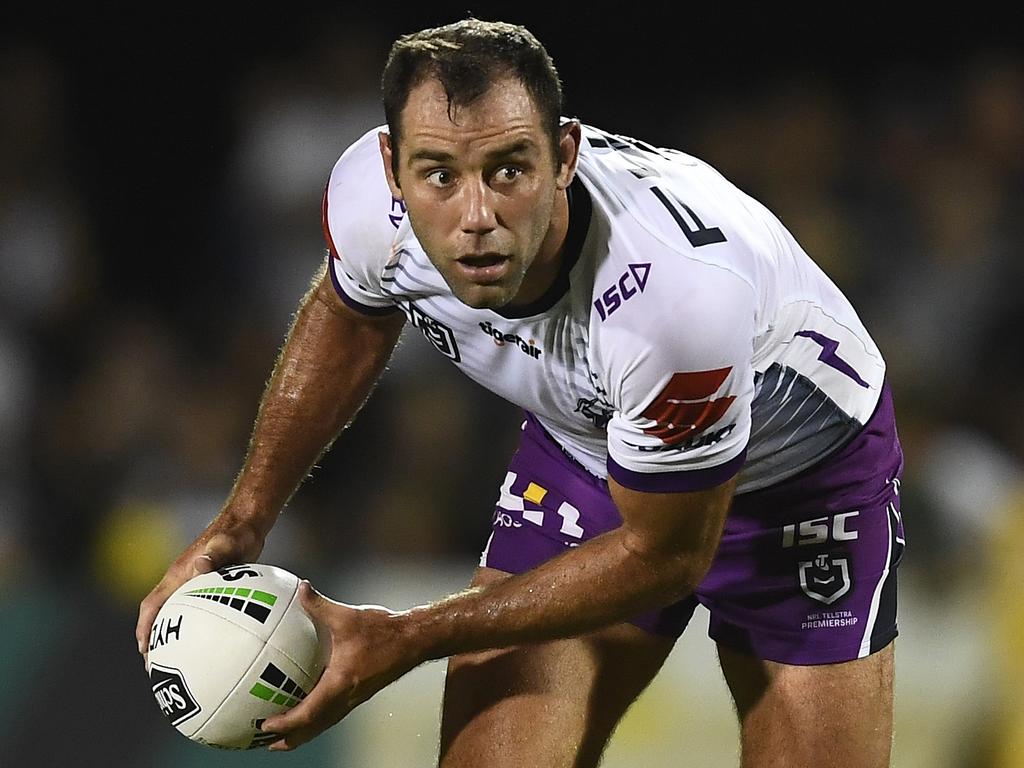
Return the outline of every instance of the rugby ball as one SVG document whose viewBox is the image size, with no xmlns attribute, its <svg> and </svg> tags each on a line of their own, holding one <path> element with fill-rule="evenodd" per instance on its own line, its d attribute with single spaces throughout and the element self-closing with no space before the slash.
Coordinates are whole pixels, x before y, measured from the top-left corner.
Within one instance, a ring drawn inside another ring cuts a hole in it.
<svg viewBox="0 0 1024 768">
<path fill-rule="evenodd" d="M 277 737 L 259 730 L 264 719 L 294 707 L 307 695 L 323 671 L 323 657 L 313 623 L 302 608 L 298 592 L 299 578 L 282 568 L 258 563 L 230 566 L 190 579 L 169 597 L 154 620 L 148 648 L 147 666 L 153 693 L 160 710 L 181 734 L 202 745 L 235 750 L 255 748 L 274 742 Z"/>
</svg>

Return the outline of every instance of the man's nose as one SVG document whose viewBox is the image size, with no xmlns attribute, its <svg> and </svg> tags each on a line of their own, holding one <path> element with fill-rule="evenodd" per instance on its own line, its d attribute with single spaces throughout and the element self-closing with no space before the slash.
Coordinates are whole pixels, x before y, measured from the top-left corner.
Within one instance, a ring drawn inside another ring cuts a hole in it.
<svg viewBox="0 0 1024 768">
<path fill-rule="evenodd" d="M 494 193 L 482 179 L 468 184 L 463 187 L 463 205 L 461 223 L 461 230 L 467 234 L 486 234 L 496 229 L 497 225 L 493 198 Z"/>
</svg>

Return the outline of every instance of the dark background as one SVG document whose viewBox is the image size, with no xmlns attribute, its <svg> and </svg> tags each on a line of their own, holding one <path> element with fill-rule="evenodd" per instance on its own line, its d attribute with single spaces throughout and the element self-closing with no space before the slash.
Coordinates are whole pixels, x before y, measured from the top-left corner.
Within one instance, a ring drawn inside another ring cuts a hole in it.
<svg viewBox="0 0 1024 768">
<path fill-rule="evenodd" d="M 546 44 L 565 81 L 568 114 L 600 127 L 697 154 L 774 210 L 853 301 L 887 357 L 908 464 L 904 505 L 911 545 L 906 568 L 924 600 L 943 601 L 966 583 L 998 596 L 1009 558 L 991 542 L 1020 523 L 1024 419 L 1020 246 L 1024 216 L 1024 63 L 1017 26 L 982 13 L 900 19 L 880 12 L 792 14 L 774 8 L 741 15 L 671 4 L 497 6 L 441 3 L 407 11 L 387 4 L 298 3 L 285 6 L 125 10 L 21 8 L 0 25 L 0 601 L 8 629 L 0 643 L 0 734 L 25 765 L 159 765 L 173 735 L 154 714 L 132 641 L 135 606 L 170 561 L 216 512 L 240 464 L 258 399 L 297 300 L 321 260 L 319 196 L 334 161 L 351 141 L 383 120 L 376 98 L 380 70 L 393 37 L 467 15 L 523 22 Z M 332 580 L 344 563 L 434 559 L 472 564 L 486 536 L 490 512 L 518 426 L 516 410 L 458 378 L 418 338 L 408 338 L 362 417 L 324 460 L 286 513 L 264 557 L 315 579 Z M 978 743 L 998 744 L 1002 718 L 973 730 Z M 994 645 L 1018 632 L 1014 615 L 991 628 Z M 114 723 L 139 738 L 101 738 Z M 1024 675 L 1012 662 L 1000 676 Z"/>
</svg>

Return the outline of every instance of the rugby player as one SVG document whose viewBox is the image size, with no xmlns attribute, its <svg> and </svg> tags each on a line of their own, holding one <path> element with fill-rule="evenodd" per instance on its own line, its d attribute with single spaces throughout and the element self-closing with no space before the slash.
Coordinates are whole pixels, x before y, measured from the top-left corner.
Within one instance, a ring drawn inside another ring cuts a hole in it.
<svg viewBox="0 0 1024 768">
<path fill-rule="evenodd" d="M 277 515 L 321 453 L 354 417 L 386 365 L 404 324 L 410 323 L 467 375 L 525 410 L 521 441 L 499 491 L 492 532 L 469 590 L 407 611 L 340 604 L 302 584 L 303 604 L 332 642 L 328 670 L 303 703 L 263 725 L 281 737 L 270 749 L 290 750 L 313 738 L 386 685 L 426 660 L 449 657 L 439 757 L 441 766 L 595 766 L 620 717 L 658 671 L 699 602 L 707 607 L 722 670 L 739 714 L 743 766 L 885 766 L 890 762 L 897 569 L 905 543 L 898 496 L 902 461 L 883 358 L 850 304 L 772 213 L 697 158 L 565 119 L 558 73 L 542 45 L 522 27 L 471 19 L 399 38 L 381 78 L 387 126 L 369 132 L 345 151 L 330 174 L 322 210 L 329 257 L 301 305 L 262 401 L 244 467 L 220 515 L 176 561 L 141 606 L 137 632 L 141 652 L 159 604 L 187 578 L 219 566 L 257 559 Z"/>
</svg>

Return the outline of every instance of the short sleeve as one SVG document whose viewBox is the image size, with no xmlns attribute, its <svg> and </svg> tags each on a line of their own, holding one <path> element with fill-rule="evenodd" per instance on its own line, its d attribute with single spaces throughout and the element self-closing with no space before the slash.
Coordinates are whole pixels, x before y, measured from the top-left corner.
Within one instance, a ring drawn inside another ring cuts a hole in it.
<svg viewBox="0 0 1024 768">
<path fill-rule="evenodd" d="M 367 315 L 389 314 L 397 309 L 393 299 L 382 289 L 381 278 L 383 267 L 389 257 L 395 234 L 405 215 L 404 204 L 392 197 L 385 177 L 374 130 L 365 135 L 345 152 L 335 165 L 325 188 L 322 203 L 322 227 L 326 245 L 329 251 L 329 270 L 333 285 L 342 300 L 353 309 Z"/>
<path fill-rule="evenodd" d="M 664 286 L 654 294 L 647 312 L 623 319 L 610 329 L 612 349 L 609 384 L 618 406 L 608 426 L 608 474 L 624 487 L 651 492 L 700 491 L 723 483 L 738 473 L 744 463 L 751 425 L 751 404 L 754 392 L 752 357 L 755 328 L 755 304 L 752 286 L 733 273 L 713 266 L 699 265 L 699 279 L 691 280 L 689 290 Z"/>
</svg>

